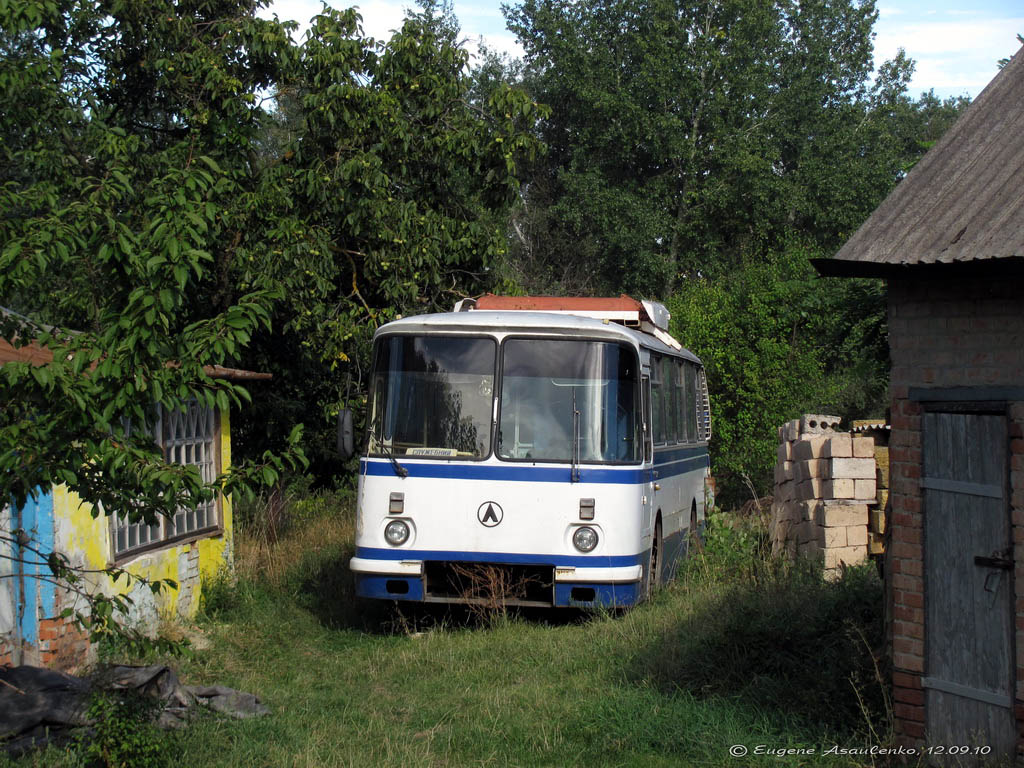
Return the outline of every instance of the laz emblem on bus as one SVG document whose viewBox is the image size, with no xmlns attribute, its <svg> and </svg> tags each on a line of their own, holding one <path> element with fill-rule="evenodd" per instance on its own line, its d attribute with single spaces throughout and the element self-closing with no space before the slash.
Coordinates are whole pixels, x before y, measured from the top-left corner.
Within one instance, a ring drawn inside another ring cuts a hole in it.
<svg viewBox="0 0 1024 768">
<path fill-rule="evenodd" d="M 501 523 L 503 516 L 503 509 L 497 502 L 487 501 L 480 505 L 478 509 L 477 516 L 480 523 L 487 527 L 494 527 Z"/>
</svg>

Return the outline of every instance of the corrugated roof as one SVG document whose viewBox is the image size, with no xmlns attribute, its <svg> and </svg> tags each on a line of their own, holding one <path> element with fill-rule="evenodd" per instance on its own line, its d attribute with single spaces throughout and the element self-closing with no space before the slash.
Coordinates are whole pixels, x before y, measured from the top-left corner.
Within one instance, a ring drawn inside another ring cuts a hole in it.
<svg viewBox="0 0 1024 768">
<path fill-rule="evenodd" d="M 815 265 L 824 274 L 848 274 L 871 271 L 869 265 L 900 266 L 934 264 L 948 264 L 1024 257 L 1024 60 L 1024 52 L 1018 51 L 942 138 L 906 176 L 832 259 L 816 260 Z"/>
</svg>

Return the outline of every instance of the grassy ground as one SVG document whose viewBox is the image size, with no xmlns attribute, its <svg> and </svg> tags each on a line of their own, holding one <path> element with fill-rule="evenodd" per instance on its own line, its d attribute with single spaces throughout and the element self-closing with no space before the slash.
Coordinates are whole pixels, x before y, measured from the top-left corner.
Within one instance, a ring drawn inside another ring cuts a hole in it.
<svg viewBox="0 0 1024 768">
<path fill-rule="evenodd" d="M 210 645 L 177 665 L 186 682 L 223 684 L 259 694 L 274 714 L 247 722 L 204 716 L 185 731 L 165 736 L 158 764 L 200 766 L 472 766 L 847 765 L 871 761 L 820 755 L 829 747 L 863 748 L 885 740 L 885 705 L 868 648 L 879 641 L 880 586 L 870 570 L 851 571 L 837 584 L 826 584 L 809 569 L 780 566 L 763 557 L 763 528 L 754 520 L 715 519 L 705 553 L 690 559 L 677 580 L 648 603 L 623 615 L 533 614 L 480 616 L 359 604 L 353 597 L 346 562 L 353 552 L 352 505 L 331 496 L 315 496 L 292 507 L 293 523 L 275 544 L 255 525 L 237 543 L 237 584 L 223 582 L 212 589 L 198 630 Z M 818 750 L 816 755 L 730 757 L 731 748 Z M 53 753 L 29 759 L 26 764 L 74 765 L 72 756 Z"/>
</svg>

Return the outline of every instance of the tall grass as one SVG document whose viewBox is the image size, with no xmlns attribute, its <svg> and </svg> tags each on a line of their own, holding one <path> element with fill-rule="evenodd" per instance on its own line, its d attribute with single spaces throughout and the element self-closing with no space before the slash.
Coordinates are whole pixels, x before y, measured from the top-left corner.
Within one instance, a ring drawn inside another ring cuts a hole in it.
<svg viewBox="0 0 1024 768">
<path fill-rule="evenodd" d="M 728 752 L 733 744 L 819 750 L 835 743 L 853 747 L 878 743 L 868 727 L 885 732 L 885 707 L 872 687 L 870 646 L 878 639 L 878 582 L 868 570 L 851 571 L 838 582 L 828 584 L 812 568 L 775 563 L 764 557 L 764 528 L 756 519 L 714 516 L 703 551 L 684 564 L 677 579 L 644 605 L 623 613 L 496 612 L 482 623 L 468 612 L 362 603 L 354 598 L 346 561 L 353 551 L 353 510 L 350 496 L 322 492 L 294 496 L 272 535 L 260 527 L 257 508 L 240 514 L 235 577 L 209 588 L 201 624 L 213 647 L 196 653 L 179 671 L 188 682 L 224 684 L 259 694 L 273 711 L 269 717 L 243 722 L 203 716 L 185 731 L 165 737 L 166 765 L 215 766 L 567 766 L 806 765 L 806 756 L 749 756 L 738 763 Z M 855 765 L 854 758 L 818 758 L 813 765 Z M 72 765 L 47 758 L 46 765 Z"/>
</svg>

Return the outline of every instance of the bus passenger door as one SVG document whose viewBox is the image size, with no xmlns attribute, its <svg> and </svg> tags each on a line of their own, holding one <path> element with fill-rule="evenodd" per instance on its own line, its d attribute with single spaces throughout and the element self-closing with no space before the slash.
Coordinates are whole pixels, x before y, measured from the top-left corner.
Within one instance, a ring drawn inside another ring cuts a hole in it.
<svg viewBox="0 0 1024 768">
<path fill-rule="evenodd" d="M 642 522 L 641 536 L 645 547 L 650 547 L 654 528 L 655 492 L 655 486 L 653 470 L 653 438 L 651 422 L 651 390 L 650 379 L 648 375 L 643 375 L 641 388 L 642 398 L 641 409 L 643 437 L 643 445 Z"/>
</svg>

